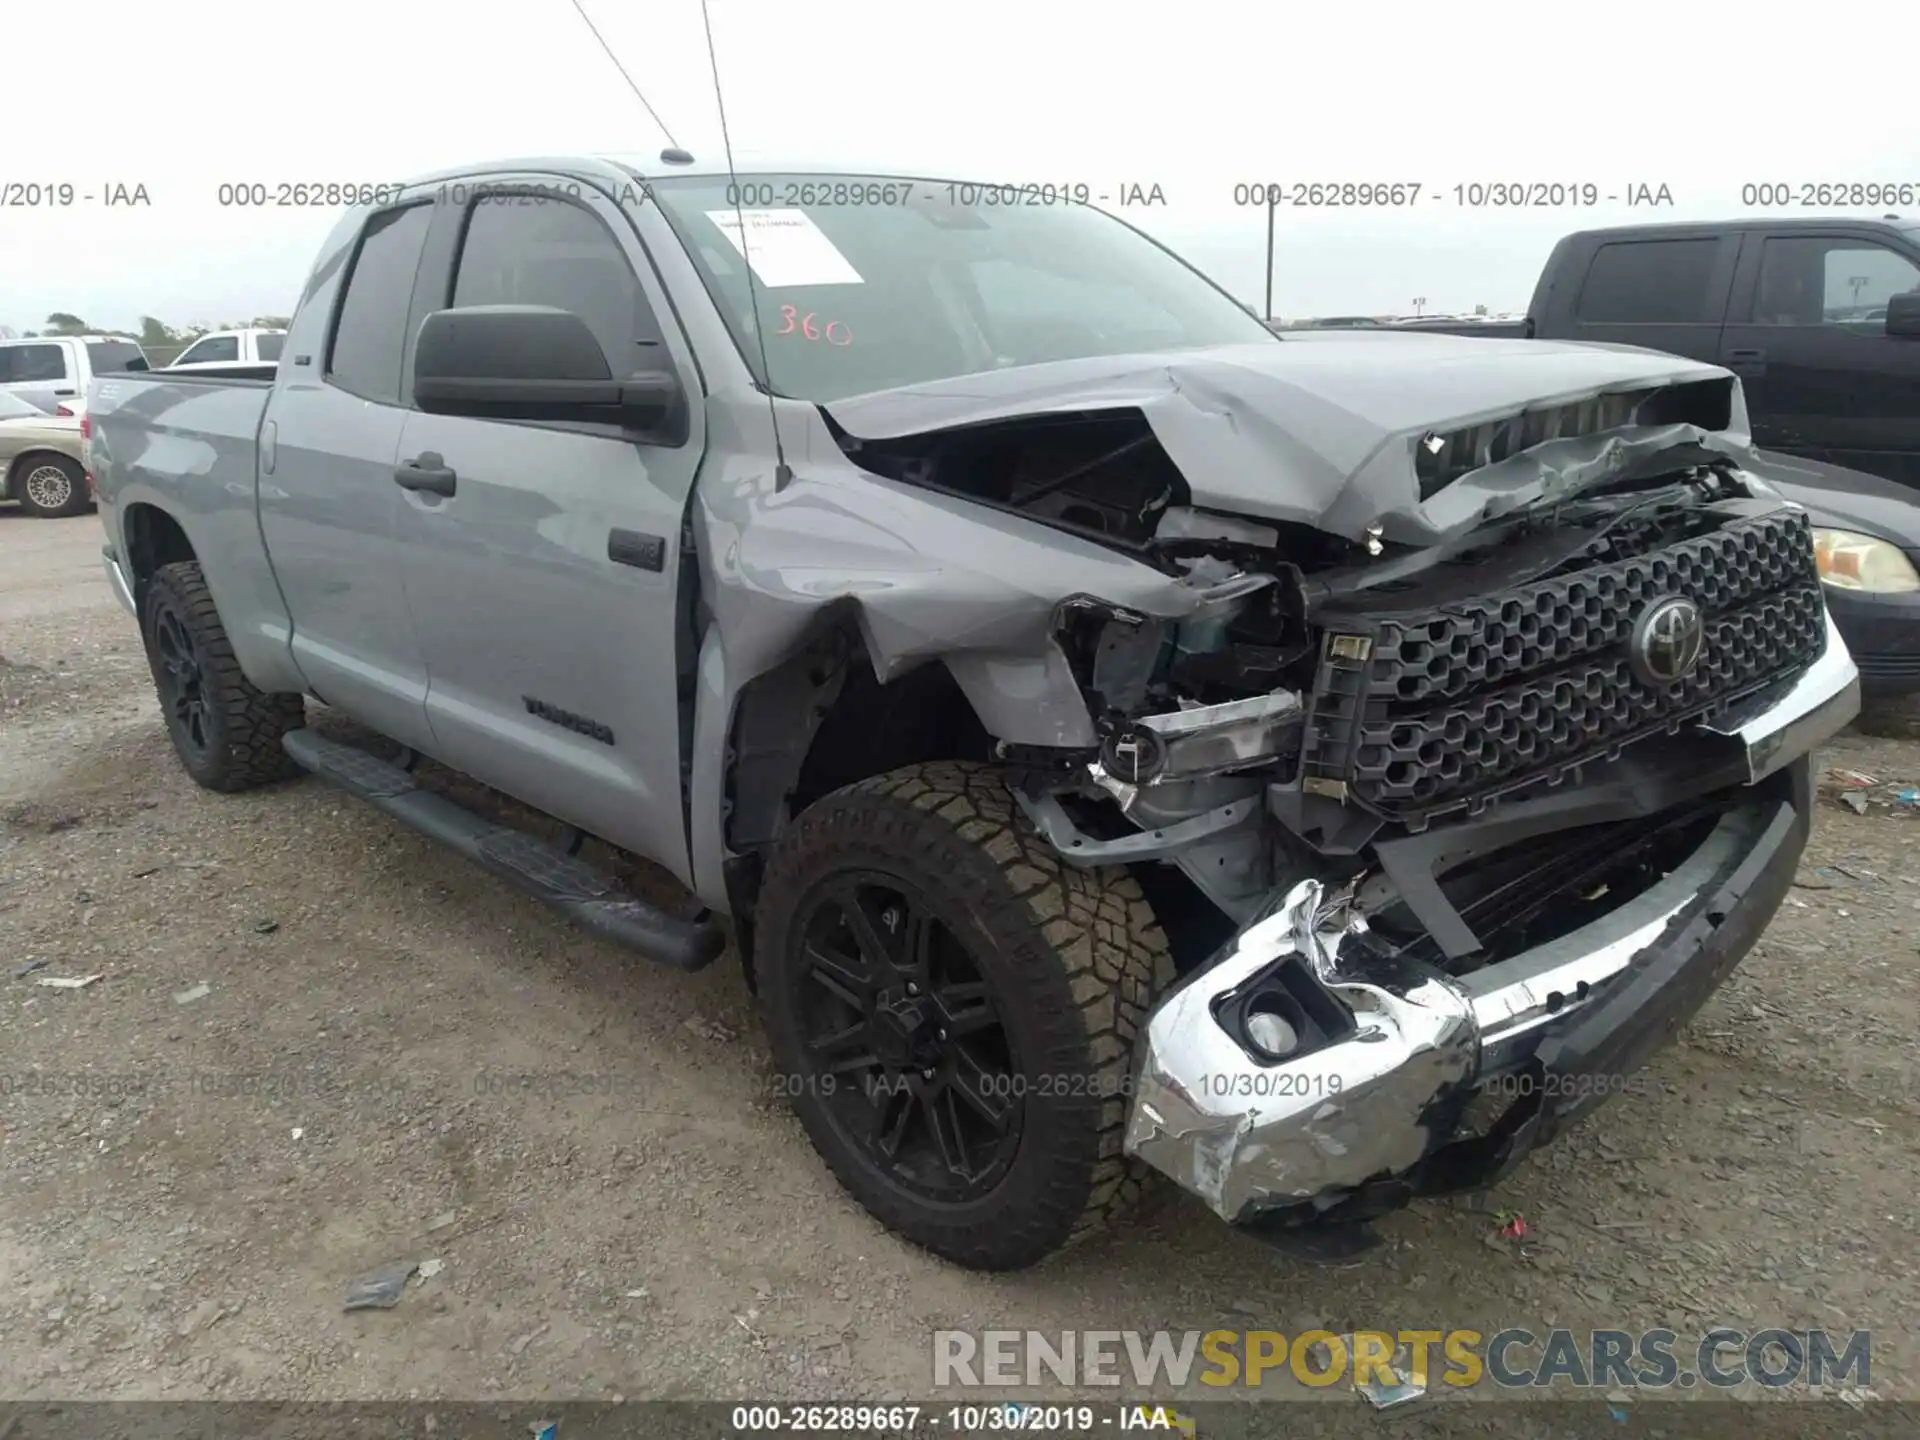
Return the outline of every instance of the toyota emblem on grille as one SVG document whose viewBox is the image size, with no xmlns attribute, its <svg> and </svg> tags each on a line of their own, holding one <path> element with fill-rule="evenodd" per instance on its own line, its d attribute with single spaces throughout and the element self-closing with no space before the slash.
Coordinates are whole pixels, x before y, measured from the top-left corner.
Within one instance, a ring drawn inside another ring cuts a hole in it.
<svg viewBox="0 0 1920 1440">
<path fill-rule="evenodd" d="M 1629 661 L 1635 676 L 1646 685 L 1663 688 L 1685 679 L 1698 665 L 1704 650 L 1706 635 L 1704 620 L 1696 603 L 1682 597 L 1670 596 L 1655 601 L 1638 617 L 1629 640 Z"/>
</svg>

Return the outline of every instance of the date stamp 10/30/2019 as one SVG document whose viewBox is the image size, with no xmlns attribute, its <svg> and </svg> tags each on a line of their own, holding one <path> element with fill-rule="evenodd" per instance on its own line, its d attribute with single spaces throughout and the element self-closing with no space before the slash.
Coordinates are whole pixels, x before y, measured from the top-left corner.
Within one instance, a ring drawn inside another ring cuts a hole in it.
<svg viewBox="0 0 1920 1440">
<path fill-rule="evenodd" d="M 1664 182 L 1563 179 L 1553 180 L 1500 179 L 1463 181 L 1442 185 L 1406 180 L 1329 180 L 1274 180 L 1236 183 L 1231 190 L 1232 204 L 1242 207 L 1330 210 L 1339 209 L 1382 210 L 1445 206 L 1456 209 L 1576 209 L 1612 205 L 1634 208 L 1671 208 L 1676 202 L 1670 185 Z"/>
</svg>

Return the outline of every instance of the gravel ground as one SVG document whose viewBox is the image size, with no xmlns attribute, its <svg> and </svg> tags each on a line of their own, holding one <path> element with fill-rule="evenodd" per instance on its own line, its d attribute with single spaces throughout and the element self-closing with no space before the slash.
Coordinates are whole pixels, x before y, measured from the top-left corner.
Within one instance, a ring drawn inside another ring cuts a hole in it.
<svg viewBox="0 0 1920 1440">
<path fill-rule="evenodd" d="M 1875 1390 L 1885 1398 L 1920 1395 L 1920 1082 L 1914 1039 L 1920 1019 L 1920 815 L 1877 787 L 1865 814 L 1823 802 L 1803 884 L 1734 979 L 1636 1085 L 1482 1201 L 1422 1204 L 1384 1223 L 1389 1244 L 1347 1272 L 1300 1267 L 1226 1230 L 1169 1187 L 1115 1235 L 1020 1276 L 970 1275 L 896 1242 L 842 1195 L 773 1091 L 769 1057 L 733 958 L 688 978 L 637 963 L 353 800 L 311 780 L 231 798 L 199 791 L 173 762 L 133 630 L 99 575 L 97 518 L 40 522 L 0 518 L 0 1072 L 14 1083 L 0 1098 L 0 1398 L 286 1398 L 922 1397 L 931 1390 L 930 1332 L 938 1328 L 1499 1327 L 1872 1327 Z M 1887 782 L 1920 781 L 1920 745 L 1844 736 L 1822 760 Z M 342 1313 L 350 1280 L 395 1258 L 439 1261 L 393 1310 Z M 1499 1211 L 1525 1215 L 1525 1239 L 1501 1239 Z M 39 977 L 97 975 L 82 991 L 42 987 Z M 522 1094 L 500 1076 L 546 1080 Z"/>
</svg>

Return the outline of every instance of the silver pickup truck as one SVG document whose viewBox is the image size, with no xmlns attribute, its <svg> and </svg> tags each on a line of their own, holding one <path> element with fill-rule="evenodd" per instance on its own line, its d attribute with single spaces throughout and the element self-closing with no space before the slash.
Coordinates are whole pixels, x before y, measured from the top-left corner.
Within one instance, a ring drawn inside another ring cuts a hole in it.
<svg viewBox="0 0 1920 1440">
<path fill-rule="evenodd" d="M 177 755 L 201 785 L 231 791 L 311 770 L 645 957 L 692 970 L 734 945 L 764 1015 L 783 1090 L 838 1178 L 887 1226 L 964 1266 L 1018 1268 L 1099 1227 L 1159 1170 L 1241 1229 L 1299 1255 L 1352 1254 L 1411 1197 L 1484 1186 L 1629 1078 L 1741 960 L 1782 900 L 1811 825 L 1810 751 L 1856 712 L 1857 672 L 1827 615 L 1805 515 L 1753 477 L 1742 388 L 1722 368 L 1621 347 L 1330 332 L 1279 336 L 1166 249 L 1093 204 L 945 179 L 543 159 L 431 176 L 342 217 L 312 269 L 277 368 L 234 375 L 115 375 L 92 386 L 92 447 L 111 581 L 139 624 Z M 616 885 L 600 846 L 653 861 L 685 890 L 679 903 Z M 552 819 L 531 829 L 448 793 L 456 771 Z M 310 698 L 381 737 L 305 725 Z"/>
</svg>

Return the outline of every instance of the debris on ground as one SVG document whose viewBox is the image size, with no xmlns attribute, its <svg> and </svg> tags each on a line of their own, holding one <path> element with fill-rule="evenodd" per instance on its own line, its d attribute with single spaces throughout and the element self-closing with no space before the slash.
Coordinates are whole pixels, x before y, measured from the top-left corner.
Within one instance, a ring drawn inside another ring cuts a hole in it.
<svg viewBox="0 0 1920 1440">
<path fill-rule="evenodd" d="M 216 1323 L 228 1313 L 221 1303 L 212 1299 L 200 1302 L 176 1327 L 176 1333 L 183 1339 Z"/>
<path fill-rule="evenodd" d="M 1884 781 L 1864 772 L 1832 766 L 1821 777 L 1818 788 L 1822 795 L 1832 799 L 1857 814 L 1864 815 L 1871 809 L 1920 808 L 1920 788 L 1898 781 Z"/>
<path fill-rule="evenodd" d="M 1369 1364 L 1369 1375 L 1365 1382 L 1356 1379 L 1354 1388 L 1377 1410 L 1400 1406 L 1421 1398 L 1427 1393 L 1426 1385 L 1414 1383 L 1410 1377 L 1412 1368 L 1407 1345 L 1399 1345 L 1386 1365 Z M 1357 1367 L 1356 1338 L 1352 1333 L 1340 1336 L 1350 1365 Z M 1392 1378 L 1387 1381 L 1379 1379 L 1382 1369 Z"/>
<path fill-rule="evenodd" d="M 1483 1233 L 1483 1242 L 1487 1247 L 1503 1253 L 1517 1253 L 1515 1243 L 1526 1239 L 1529 1234 L 1529 1227 L 1522 1213 L 1516 1210 L 1502 1208 L 1494 1210 L 1491 1217 L 1494 1223 L 1494 1229 Z"/>
<path fill-rule="evenodd" d="M 439 1214 L 430 1219 L 425 1228 L 427 1233 L 432 1233 L 449 1227 L 456 1223 L 459 1212 L 450 1210 Z"/>
<path fill-rule="evenodd" d="M 257 919 L 253 927 L 255 933 L 264 935 L 274 933 L 279 927 L 278 921 L 268 917 Z"/>
<path fill-rule="evenodd" d="M 76 990 L 86 988 L 102 978 L 102 974 L 97 973 L 82 977 L 40 976 L 36 983 L 42 986 L 61 989 Z"/>
<path fill-rule="evenodd" d="M 711 1041 L 724 1042 L 737 1038 L 736 1034 L 730 1027 L 696 1016 L 687 1019 L 684 1023 L 684 1028 L 695 1035 Z"/>
<path fill-rule="evenodd" d="M 512 1355 L 518 1357 L 535 1340 L 545 1333 L 550 1328 L 547 1324 L 542 1324 L 533 1330 L 520 1335 L 509 1342 L 507 1348 Z"/>
<path fill-rule="evenodd" d="M 372 1308 L 391 1309 L 399 1303 L 408 1281 L 420 1266 L 417 1261 L 401 1261 L 379 1268 L 356 1279 L 349 1288 L 342 1310 L 348 1312 Z"/>
<path fill-rule="evenodd" d="M 187 1005 L 207 997 L 211 992 L 211 986 L 207 983 L 203 982 L 177 993 L 173 998 L 176 1005 Z"/>
<path fill-rule="evenodd" d="M 24 978 L 50 966 L 52 962 L 50 959 L 38 959 L 30 961 L 15 971 L 15 978 Z"/>
<path fill-rule="evenodd" d="M 445 1266 L 445 1260 L 438 1258 L 421 1260 L 417 1271 L 419 1280 L 423 1282 L 432 1278 L 443 1270 Z"/>
</svg>

